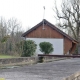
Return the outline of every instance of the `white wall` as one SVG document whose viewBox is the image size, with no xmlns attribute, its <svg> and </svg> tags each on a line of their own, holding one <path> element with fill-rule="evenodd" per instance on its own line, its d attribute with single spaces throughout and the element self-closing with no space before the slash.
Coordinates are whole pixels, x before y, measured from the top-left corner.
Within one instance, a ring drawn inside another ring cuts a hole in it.
<svg viewBox="0 0 80 80">
<path fill-rule="evenodd" d="M 31 40 L 35 41 L 35 42 L 37 45 L 36 54 L 44 54 L 39 50 L 40 48 L 39 47 L 39 43 L 42 42 L 46 41 L 44 42 L 51 42 L 49 43 L 53 44 L 54 51 L 50 54 L 59 55 L 63 55 L 64 51 L 63 53 L 63 39 L 50 38 L 26 38 L 26 40 Z"/>
</svg>

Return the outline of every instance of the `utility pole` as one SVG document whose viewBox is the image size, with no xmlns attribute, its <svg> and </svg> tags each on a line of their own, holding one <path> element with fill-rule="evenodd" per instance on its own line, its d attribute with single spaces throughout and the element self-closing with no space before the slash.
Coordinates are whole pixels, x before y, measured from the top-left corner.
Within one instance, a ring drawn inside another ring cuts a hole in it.
<svg viewBox="0 0 80 80">
<path fill-rule="evenodd" d="M 44 23 L 45 11 L 45 6 L 43 6 L 44 11 L 43 16 L 43 29 L 42 27 L 43 31 L 45 28 L 44 27 Z"/>
</svg>

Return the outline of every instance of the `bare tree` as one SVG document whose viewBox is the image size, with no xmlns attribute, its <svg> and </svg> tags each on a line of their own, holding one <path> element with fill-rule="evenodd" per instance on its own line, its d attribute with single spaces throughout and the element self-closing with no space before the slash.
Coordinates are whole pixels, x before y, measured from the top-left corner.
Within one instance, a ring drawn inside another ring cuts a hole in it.
<svg viewBox="0 0 80 80">
<path fill-rule="evenodd" d="M 3 43 L 7 40 L 7 36 L 6 38 L 7 35 L 6 28 L 6 20 L 2 17 L 0 17 L 0 53 L 5 53 L 5 43 Z"/>
<path fill-rule="evenodd" d="M 21 39 L 21 29 L 20 31 L 21 27 L 21 26 L 17 19 L 13 18 L 12 18 L 8 20 L 7 25 L 8 33 L 10 36 L 9 41 L 8 39 L 9 49 L 10 53 L 14 54 L 16 51 L 16 43 L 20 41 L 21 41 L 22 37 Z"/>
<path fill-rule="evenodd" d="M 18 22 L 18 20 L 14 18 L 11 18 L 12 19 L 6 20 L 3 17 L 0 18 L 0 52 L 1 54 L 10 54 L 11 55 L 19 54 L 21 52 L 19 51 L 18 47 L 16 48 L 16 44 L 24 39 L 21 36 L 23 32 L 23 31 L 21 31 L 22 29 L 21 29 L 21 23 Z M 17 49 L 17 50 L 16 49 Z"/>
<path fill-rule="evenodd" d="M 21 36 L 23 32 L 22 30 L 21 32 L 21 24 L 16 20 L 18 19 L 12 18 L 8 20 L 9 21 L 5 20 L 2 16 L 0 19 L 0 53 L 3 54 L 10 54 L 14 53 L 12 54 L 18 53 L 16 50 L 16 43 L 20 42 L 23 38 Z"/>
<path fill-rule="evenodd" d="M 59 25 L 59 26 L 64 28 L 65 29 L 69 29 L 73 35 L 74 39 L 78 40 L 79 42 L 79 35 L 80 31 L 79 33 L 80 21 L 79 23 L 80 19 L 80 3 L 79 5 L 80 0 L 63 0 L 61 6 L 61 10 L 58 9 L 57 5 L 55 5 L 55 9 L 53 9 L 56 13 L 57 20 L 58 20 L 60 24 Z"/>
</svg>

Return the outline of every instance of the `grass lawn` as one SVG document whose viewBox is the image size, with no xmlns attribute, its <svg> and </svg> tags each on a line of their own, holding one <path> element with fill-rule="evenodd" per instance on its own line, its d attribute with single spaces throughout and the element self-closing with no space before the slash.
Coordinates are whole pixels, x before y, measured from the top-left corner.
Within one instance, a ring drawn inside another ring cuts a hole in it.
<svg viewBox="0 0 80 80">
<path fill-rule="evenodd" d="M 16 58 L 16 56 L 6 55 L 4 55 L 0 54 L 0 58 Z"/>
</svg>

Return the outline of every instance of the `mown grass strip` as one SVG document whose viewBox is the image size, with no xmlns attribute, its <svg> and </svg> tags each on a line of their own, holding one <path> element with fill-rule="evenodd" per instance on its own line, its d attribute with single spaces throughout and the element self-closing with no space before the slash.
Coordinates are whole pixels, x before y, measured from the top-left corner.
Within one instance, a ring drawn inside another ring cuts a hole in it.
<svg viewBox="0 0 80 80">
<path fill-rule="evenodd" d="M 16 58 L 18 56 L 14 56 L 6 55 L 0 55 L 0 59 L 9 58 Z"/>
</svg>

